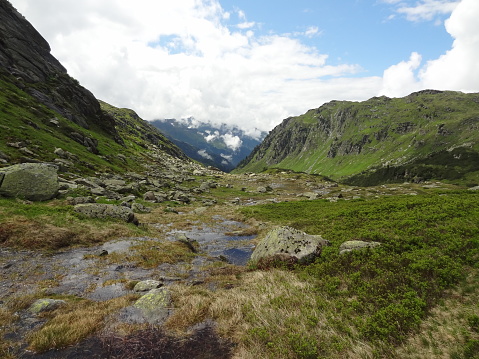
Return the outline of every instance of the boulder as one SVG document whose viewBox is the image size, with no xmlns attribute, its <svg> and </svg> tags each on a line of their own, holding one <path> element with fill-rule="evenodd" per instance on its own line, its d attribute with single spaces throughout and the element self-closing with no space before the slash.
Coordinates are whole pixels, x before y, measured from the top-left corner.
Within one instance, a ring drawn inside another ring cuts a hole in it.
<svg viewBox="0 0 479 359">
<path fill-rule="evenodd" d="M 171 304 L 171 296 L 169 291 L 165 288 L 156 288 L 158 289 L 153 289 L 143 296 L 136 301 L 133 307 L 139 310 L 144 318 L 151 323 L 157 323 L 163 321 L 168 316 L 170 312 L 169 307 Z"/>
<path fill-rule="evenodd" d="M 66 304 L 66 302 L 62 300 L 57 300 L 46 298 L 42 299 L 38 299 L 29 307 L 28 311 L 34 314 L 37 314 L 48 311 L 52 311 L 57 309 L 61 306 Z"/>
<path fill-rule="evenodd" d="M 260 242 L 256 247 L 251 257 L 251 262 L 257 262 L 262 259 L 270 257 L 281 258 L 288 258 L 302 264 L 306 264 L 311 262 L 321 254 L 322 247 L 330 245 L 329 241 L 325 240 L 319 235 L 310 235 L 290 227 L 285 226 L 273 229 Z M 291 257 L 297 258 L 292 259 Z"/>
<path fill-rule="evenodd" d="M 74 207 L 75 212 L 86 216 L 92 218 L 113 218 L 120 219 L 124 221 L 137 225 L 139 224 L 138 220 L 131 209 L 126 207 L 108 204 L 98 204 L 79 204 Z"/>
<path fill-rule="evenodd" d="M 49 200 L 57 196 L 59 188 L 58 174 L 57 176 L 58 167 L 54 165 L 46 163 L 23 163 L 0 169 L 0 195 L 7 197 L 16 197 L 33 201 L 40 201 Z"/>
<path fill-rule="evenodd" d="M 339 250 L 339 255 L 353 251 L 355 251 L 367 248 L 373 248 L 381 245 L 381 243 L 377 242 L 368 242 L 358 240 L 354 240 L 350 241 L 347 241 L 341 244 Z"/>
</svg>

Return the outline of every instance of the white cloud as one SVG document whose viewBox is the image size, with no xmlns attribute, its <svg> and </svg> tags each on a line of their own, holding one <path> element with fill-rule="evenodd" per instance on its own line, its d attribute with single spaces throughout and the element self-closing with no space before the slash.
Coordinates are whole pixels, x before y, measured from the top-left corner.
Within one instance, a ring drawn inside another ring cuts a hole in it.
<svg viewBox="0 0 479 359">
<path fill-rule="evenodd" d="M 438 59 L 421 64 L 420 49 L 408 59 L 388 68 L 382 76 L 361 77 L 362 67 L 355 64 L 329 65 L 327 54 L 300 41 L 306 36 L 313 37 L 322 34 L 317 27 L 309 27 L 302 34 L 260 35 L 261 24 L 248 21 L 244 12 L 238 8 L 230 13 L 225 11 L 217 0 L 183 0 L 173 1 L 139 0 L 133 2 L 129 0 L 10 0 L 25 15 L 50 43 L 53 53 L 72 75 L 99 98 L 116 106 L 133 108 L 143 119 L 194 117 L 199 120 L 237 125 L 249 134 L 258 134 L 258 130 L 270 130 L 288 116 L 297 115 L 331 100 L 362 100 L 383 93 L 393 96 L 403 96 L 416 89 L 431 88 L 478 91 L 479 73 L 477 58 L 479 54 L 479 0 L 450 1 L 442 0 L 421 0 L 413 3 L 409 0 L 381 0 L 394 7 L 396 16 L 402 15 L 413 21 L 431 19 L 453 12 L 445 27 L 454 39 L 453 47 Z M 226 138 L 230 146 L 235 146 L 235 138 Z"/>
<path fill-rule="evenodd" d="M 450 17 L 445 24 L 447 32 L 454 38 L 452 48 L 437 59 L 429 61 L 421 67 L 421 56 L 417 53 L 413 53 L 408 61 L 404 61 L 387 69 L 384 73 L 381 93 L 390 96 L 403 96 L 413 91 L 426 88 L 444 90 L 454 90 L 468 92 L 477 92 L 479 81 L 479 64 L 476 60 L 479 56 L 479 23 L 477 19 L 479 15 L 479 0 L 462 0 L 454 9 Z"/>
<path fill-rule="evenodd" d="M 197 153 L 204 158 L 209 160 L 213 160 L 212 156 L 207 153 L 206 150 L 202 149 L 204 150 L 199 150 Z"/>
<path fill-rule="evenodd" d="M 321 79 L 346 76 L 360 71 L 360 66 L 344 64 L 335 67 L 327 64 L 327 55 L 301 43 L 300 39 L 286 35 L 257 35 L 252 29 L 244 30 L 235 26 L 233 16 L 224 11 L 217 0 L 190 0 L 172 1 L 138 0 L 134 2 L 127 0 L 35 0 L 11 0 L 14 4 L 49 41 L 53 53 L 79 82 L 89 89 L 99 98 L 116 106 L 132 108 L 144 119 L 194 117 L 199 120 L 238 125 L 248 131 L 269 130 L 288 116 L 299 114 L 326 101 L 338 98 L 353 98 L 358 89 L 336 84 L 341 92 L 324 89 L 323 85 L 335 81 Z M 246 14 L 236 8 L 234 17 L 250 27 L 254 23 L 246 21 Z M 377 87 L 361 88 L 362 97 L 375 95 Z M 309 37 L 317 34 L 319 29 L 312 27 L 305 32 Z"/>
<path fill-rule="evenodd" d="M 479 57 L 479 21 L 477 20 L 479 16 L 479 1 L 475 0 L 462 0 L 450 17 L 446 22 L 446 29 L 454 39 L 452 48 L 439 58 L 428 62 L 419 74 L 421 81 L 425 87 L 445 90 L 448 89 L 469 92 L 475 92 L 479 91 L 478 87 L 479 81 L 479 63 L 477 60 Z"/>
<path fill-rule="evenodd" d="M 233 160 L 233 156 L 231 155 L 226 155 L 222 153 L 219 155 L 227 161 L 226 164 L 229 162 L 231 162 Z"/>
<path fill-rule="evenodd" d="M 405 15 L 408 20 L 416 22 L 423 21 L 429 21 L 434 19 L 438 16 L 450 14 L 460 2 L 460 0 L 424 0 L 416 1 L 413 5 L 403 0 L 382 0 L 382 2 L 395 5 L 397 6 L 395 11 L 400 14 Z"/>
<path fill-rule="evenodd" d="M 404 61 L 390 67 L 384 71 L 383 80 L 383 87 L 380 93 L 388 96 L 397 97 L 418 90 L 419 86 L 415 72 L 419 68 L 422 59 L 420 54 L 415 52 L 411 54 L 409 61 Z"/>
<path fill-rule="evenodd" d="M 242 140 L 237 136 L 235 136 L 231 134 L 226 134 L 221 136 L 223 140 L 227 147 L 235 151 L 240 148 L 242 144 Z"/>
</svg>

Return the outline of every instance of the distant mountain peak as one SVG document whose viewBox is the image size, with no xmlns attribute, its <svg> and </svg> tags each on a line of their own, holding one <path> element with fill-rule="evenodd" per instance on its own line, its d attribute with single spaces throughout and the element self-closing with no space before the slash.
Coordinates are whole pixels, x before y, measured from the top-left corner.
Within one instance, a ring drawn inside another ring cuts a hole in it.
<svg viewBox="0 0 479 359">
<path fill-rule="evenodd" d="M 248 156 L 251 152 L 264 138 L 267 133 L 258 130 L 251 133 L 245 131 L 234 125 L 223 124 L 216 124 L 209 122 L 200 121 L 192 117 L 181 119 L 182 120 L 170 119 L 155 120 L 151 123 L 167 136 L 191 158 L 207 165 L 211 165 L 225 171 L 230 171 L 243 159 Z"/>
</svg>

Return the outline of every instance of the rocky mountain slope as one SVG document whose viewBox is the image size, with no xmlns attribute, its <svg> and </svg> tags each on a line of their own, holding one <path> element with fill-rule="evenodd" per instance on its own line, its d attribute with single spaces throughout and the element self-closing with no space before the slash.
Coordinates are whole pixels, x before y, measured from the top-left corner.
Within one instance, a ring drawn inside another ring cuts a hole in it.
<svg viewBox="0 0 479 359">
<path fill-rule="evenodd" d="M 419 181 L 434 178 L 438 179 L 461 180 L 476 183 L 479 177 L 479 138 L 477 130 L 479 125 L 479 93 L 466 94 L 459 92 L 424 90 L 402 98 L 375 97 L 363 102 L 333 101 L 299 116 L 286 119 L 269 134 L 262 143 L 239 166 L 237 172 L 260 171 L 272 167 L 289 169 L 327 176 L 335 180 L 341 180 L 351 184 L 370 185 L 388 182 Z"/>
<path fill-rule="evenodd" d="M 119 109 L 99 101 L 86 89 L 68 75 L 64 67 L 51 55 L 49 45 L 45 40 L 22 15 L 17 12 L 7 0 L 0 0 L 0 167 L 25 162 L 54 162 L 59 166 L 61 171 L 82 175 L 97 172 L 121 173 L 127 171 L 141 171 L 151 162 L 150 153 L 156 157 L 165 155 L 180 162 L 190 162 L 183 152 L 151 125 L 141 119 L 131 110 Z M 165 165 L 172 161 L 159 161 Z"/>
<path fill-rule="evenodd" d="M 242 130 L 236 127 L 227 126 L 226 124 L 218 126 L 190 118 L 180 121 L 174 119 L 158 120 L 153 121 L 152 124 L 156 127 L 170 139 L 191 158 L 199 162 L 209 166 L 213 166 L 222 170 L 228 172 L 235 168 L 241 160 L 248 156 L 251 152 L 262 140 L 266 136 L 266 132 L 261 132 L 257 138 L 248 135 Z"/>
</svg>

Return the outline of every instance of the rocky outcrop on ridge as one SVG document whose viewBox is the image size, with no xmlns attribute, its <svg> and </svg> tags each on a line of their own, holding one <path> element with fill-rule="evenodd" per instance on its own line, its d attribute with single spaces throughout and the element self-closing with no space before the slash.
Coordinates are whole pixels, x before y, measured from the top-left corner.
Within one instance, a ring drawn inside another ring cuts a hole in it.
<svg viewBox="0 0 479 359">
<path fill-rule="evenodd" d="M 115 128 L 114 120 L 101 111 L 99 103 L 91 92 L 79 85 L 77 81 L 69 76 L 66 70 L 52 54 L 49 44 L 27 20 L 6 0 L 0 0 L 0 74 L 14 79 L 16 86 L 21 88 L 49 108 L 86 129 L 94 124 L 119 140 Z"/>
</svg>

